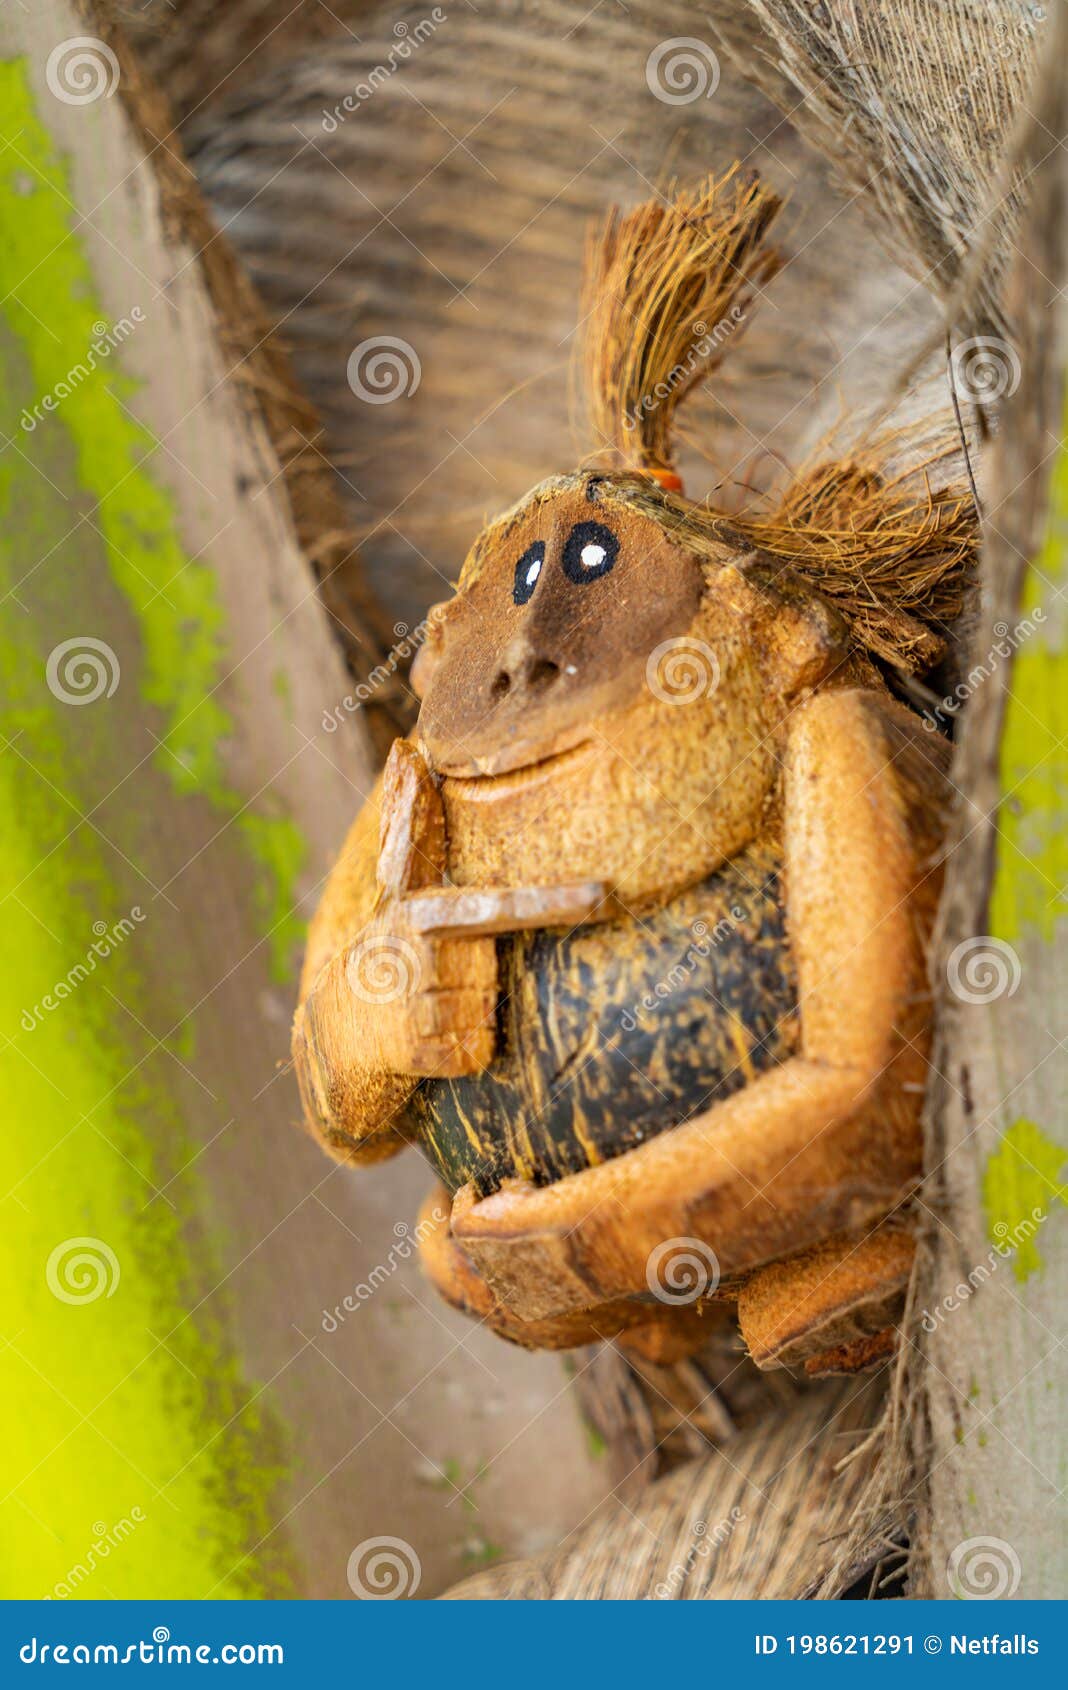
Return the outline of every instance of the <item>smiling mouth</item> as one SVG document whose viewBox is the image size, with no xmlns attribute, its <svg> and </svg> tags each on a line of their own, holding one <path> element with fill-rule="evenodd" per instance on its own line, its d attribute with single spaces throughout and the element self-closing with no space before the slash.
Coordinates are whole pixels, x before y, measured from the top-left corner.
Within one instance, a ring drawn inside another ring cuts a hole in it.
<svg viewBox="0 0 1068 1690">
<path fill-rule="evenodd" d="M 484 760 L 474 757 L 462 765 L 435 762 L 428 757 L 432 767 L 449 785 L 470 796 L 487 796 L 533 783 L 545 778 L 554 778 L 572 765 L 587 761 L 594 745 L 583 729 L 578 729 L 575 741 L 539 756 L 536 748 L 520 762 L 508 764 L 506 754 Z"/>
</svg>

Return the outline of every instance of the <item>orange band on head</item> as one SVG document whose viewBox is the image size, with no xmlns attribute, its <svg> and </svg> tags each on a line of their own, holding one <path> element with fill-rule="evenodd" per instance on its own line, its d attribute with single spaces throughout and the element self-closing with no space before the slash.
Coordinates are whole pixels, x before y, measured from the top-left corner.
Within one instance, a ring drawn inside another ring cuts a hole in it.
<svg viewBox="0 0 1068 1690">
<path fill-rule="evenodd" d="M 674 472 L 669 470 L 656 468 L 644 468 L 641 472 L 658 483 L 665 491 L 683 492 L 683 483 L 680 477 Z"/>
</svg>

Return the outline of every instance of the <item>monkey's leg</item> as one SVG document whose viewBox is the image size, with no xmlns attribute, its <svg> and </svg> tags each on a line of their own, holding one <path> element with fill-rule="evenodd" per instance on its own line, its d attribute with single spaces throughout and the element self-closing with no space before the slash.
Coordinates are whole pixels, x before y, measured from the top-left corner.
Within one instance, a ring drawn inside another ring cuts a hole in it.
<svg viewBox="0 0 1068 1690">
<path fill-rule="evenodd" d="M 914 1254 L 913 1238 L 902 1226 L 887 1224 L 859 1238 L 837 1237 L 798 1255 L 757 1270 L 741 1290 L 738 1301 L 739 1326 L 752 1358 L 760 1368 L 802 1368 L 810 1375 L 861 1370 L 892 1351 Z"/>
<path fill-rule="evenodd" d="M 450 1198 L 444 1186 L 436 1187 L 421 1206 L 417 1228 L 422 1267 L 438 1294 L 454 1308 L 484 1323 L 505 1339 L 531 1349 L 568 1349 L 624 1335 L 648 1358 L 666 1363 L 691 1355 L 706 1341 L 710 1331 L 722 1318 L 721 1311 L 707 1302 L 672 1307 L 622 1300 L 593 1309 L 575 1311 L 547 1320 L 526 1322 L 506 1308 L 459 1248 L 452 1235 L 449 1216 Z"/>
<path fill-rule="evenodd" d="M 857 1233 L 890 1212 L 914 1185 L 921 1171 L 920 1101 L 926 1079 L 929 1013 L 925 942 L 938 890 L 937 863 L 911 812 L 913 795 L 925 779 L 940 792 L 936 754 L 873 694 L 845 691 L 818 694 L 798 709 L 791 723 L 786 755 L 785 830 L 789 921 L 799 977 L 801 1052 L 701 1115 L 608 1162 L 538 1189 L 516 1181 L 481 1202 L 466 1188 L 453 1205 L 453 1231 L 463 1250 L 512 1311 L 535 1320 L 641 1291 L 655 1247 L 671 1239 L 701 1240 L 715 1252 L 721 1274 L 730 1279 L 843 1232 Z"/>
</svg>

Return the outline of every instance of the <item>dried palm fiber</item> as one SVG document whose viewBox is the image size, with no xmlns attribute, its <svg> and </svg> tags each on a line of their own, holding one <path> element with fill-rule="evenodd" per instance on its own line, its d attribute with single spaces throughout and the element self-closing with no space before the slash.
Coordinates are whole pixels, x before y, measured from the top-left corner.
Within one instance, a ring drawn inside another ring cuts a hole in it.
<svg viewBox="0 0 1068 1690">
<path fill-rule="evenodd" d="M 905 671 L 923 671 L 944 654 L 977 551 L 975 502 L 960 470 L 959 438 L 937 417 L 915 420 L 909 429 L 878 433 L 847 456 L 822 457 L 788 477 L 771 504 L 744 504 L 727 515 L 710 498 L 699 504 L 681 500 L 665 509 L 635 481 L 633 502 L 700 554 L 707 541 L 724 538 L 802 577 L 836 604 L 863 650 Z M 677 410 L 699 381 L 716 375 L 738 345 L 737 329 L 779 266 L 779 255 L 764 244 L 782 204 L 756 177 L 734 166 L 722 178 L 708 177 L 694 190 L 679 190 L 624 215 L 616 208 L 588 242 L 581 314 L 583 328 L 576 361 L 600 460 L 635 467 L 672 492 L 683 487 L 675 471 Z"/>
<path fill-rule="evenodd" d="M 697 497 L 721 483 L 719 502 L 805 458 L 840 418 L 879 404 L 909 348 L 937 322 L 931 302 L 880 251 L 857 209 L 827 189 L 829 172 L 757 91 L 725 70 L 714 97 L 679 108 L 657 99 L 646 79 L 651 44 L 692 33 L 693 11 L 679 0 L 577 15 L 569 0 L 491 1 L 474 11 L 446 8 L 449 19 L 335 129 L 323 119 L 389 61 L 398 22 L 414 30 L 427 8 L 378 4 L 332 9 L 361 39 L 340 28 L 330 43 L 291 35 L 305 8 L 274 33 L 279 10 L 268 7 L 262 42 L 251 54 L 246 5 L 227 6 L 210 24 L 231 42 L 232 72 L 225 81 L 198 34 L 198 0 L 184 0 L 175 13 L 152 7 L 140 27 L 159 31 L 167 74 L 197 80 L 183 139 L 216 215 L 247 264 L 289 347 L 298 376 L 326 421 L 326 449 L 371 577 L 393 620 L 417 626 L 429 603 L 442 599 L 484 518 L 582 454 L 587 440 L 568 441 L 567 368 L 576 322 L 576 282 L 587 229 L 616 200 L 630 206 L 673 177 L 689 183 L 736 157 L 758 161 L 773 191 L 790 195 L 776 232 L 786 260 L 769 304 L 746 320 L 743 344 L 716 373 L 707 431 L 697 418 L 679 441 L 687 489 Z M 345 367 L 354 347 L 381 334 L 406 339 L 422 362 L 420 386 L 390 404 L 369 406 L 350 388 Z M 597 62 L 596 111 L 589 104 L 590 62 Z M 714 441 L 715 469 L 694 441 Z"/>
<path fill-rule="evenodd" d="M 713 13 L 709 21 L 744 73 L 782 107 L 803 135 L 830 160 L 846 191 L 859 197 L 891 255 L 949 307 L 947 319 L 964 336 L 990 331 L 1009 336 L 1002 286 L 1027 184 L 1014 156 L 1025 97 L 1039 61 L 1048 8 L 1019 0 L 742 0 L 740 5 Z"/>
<path fill-rule="evenodd" d="M 734 1597 L 798 1598 L 845 1590 L 870 1569 L 874 1561 L 851 1562 L 845 1549 L 847 1533 L 864 1501 L 874 1459 L 870 1433 L 882 1396 L 878 1378 L 809 1388 L 788 1416 L 768 1417 L 758 1429 L 735 1438 L 723 1453 L 713 1452 L 647 1487 L 640 1496 L 611 1501 L 585 1522 L 555 1551 L 536 1559 L 506 1564 L 468 1578 L 447 1593 L 447 1598 L 466 1600 L 545 1599 L 718 1599 Z M 893 1539 L 880 1540 L 880 1549 L 893 1550 Z"/>
<path fill-rule="evenodd" d="M 720 180 L 710 176 L 694 191 L 672 188 L 665 202 L 650 199 L 625 216 L 615 207 L 600 230 L 590 232 L 580 312 L 584 349 L 583 377 L 592 429 L 603 446 L 613 448 L 628 468 L 675 471 L 673 432 L 676 408 L 720 360 L 721 336 L 732 337 L 752 297 L 779 269 L 779 255 L 764 244 L 766 236 L 783 203 L 752 174 L 746 175 L 736 165 Z"/>
<path fill-rule="evenodd" d="M 296 381 L 289 358 L 245 269 L 213 220 L 194 175 L 185 160 L 164 91 L 145 72 L 123 26 L 121 7 L 112 0 L 95 0 L 92 21 L 120 62 L 126 108 L 145 138 L 160 186 L 161 214 L 166 224 L 197 252 L 218 313 L 218 341 L 233 364 L 231 374 L 247 391 L 257 428 L 265 426 L 282 468 L 298 541 L 319 577 L 322 601 L 330 615 L 355 680 L 365 684 L 375 676 L 365 717 L 374 742 L 382 751 L 411 717 L 408 691 L 382 667 L 394 637 L 365 581 L 351 521 L 339 498 L 334 478 L 322 450 L 322 424 L 315 407 Z"/>
</svg>

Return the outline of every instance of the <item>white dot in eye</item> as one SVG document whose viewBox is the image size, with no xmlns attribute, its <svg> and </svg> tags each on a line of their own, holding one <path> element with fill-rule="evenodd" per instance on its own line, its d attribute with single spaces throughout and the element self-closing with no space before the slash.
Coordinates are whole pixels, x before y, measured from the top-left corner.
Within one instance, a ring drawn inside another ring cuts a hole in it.
<svg viewBox="0 0 1068 1690">
<path fill-rule="evenodd" d="M 525 581 L 527 586 L 532 586 L 537 580 L 541 570 L 542 564 L 541 558 L 533 560 L 526 573 Z"/>
<path fill-rule="evenodd" d="M 606 553 L 604 546 L 592 543 L 583 547 L 581 554 L 581 561 L 585 568 L 592 569 L 599 567 L 604 560 Z"/>
</svg>

